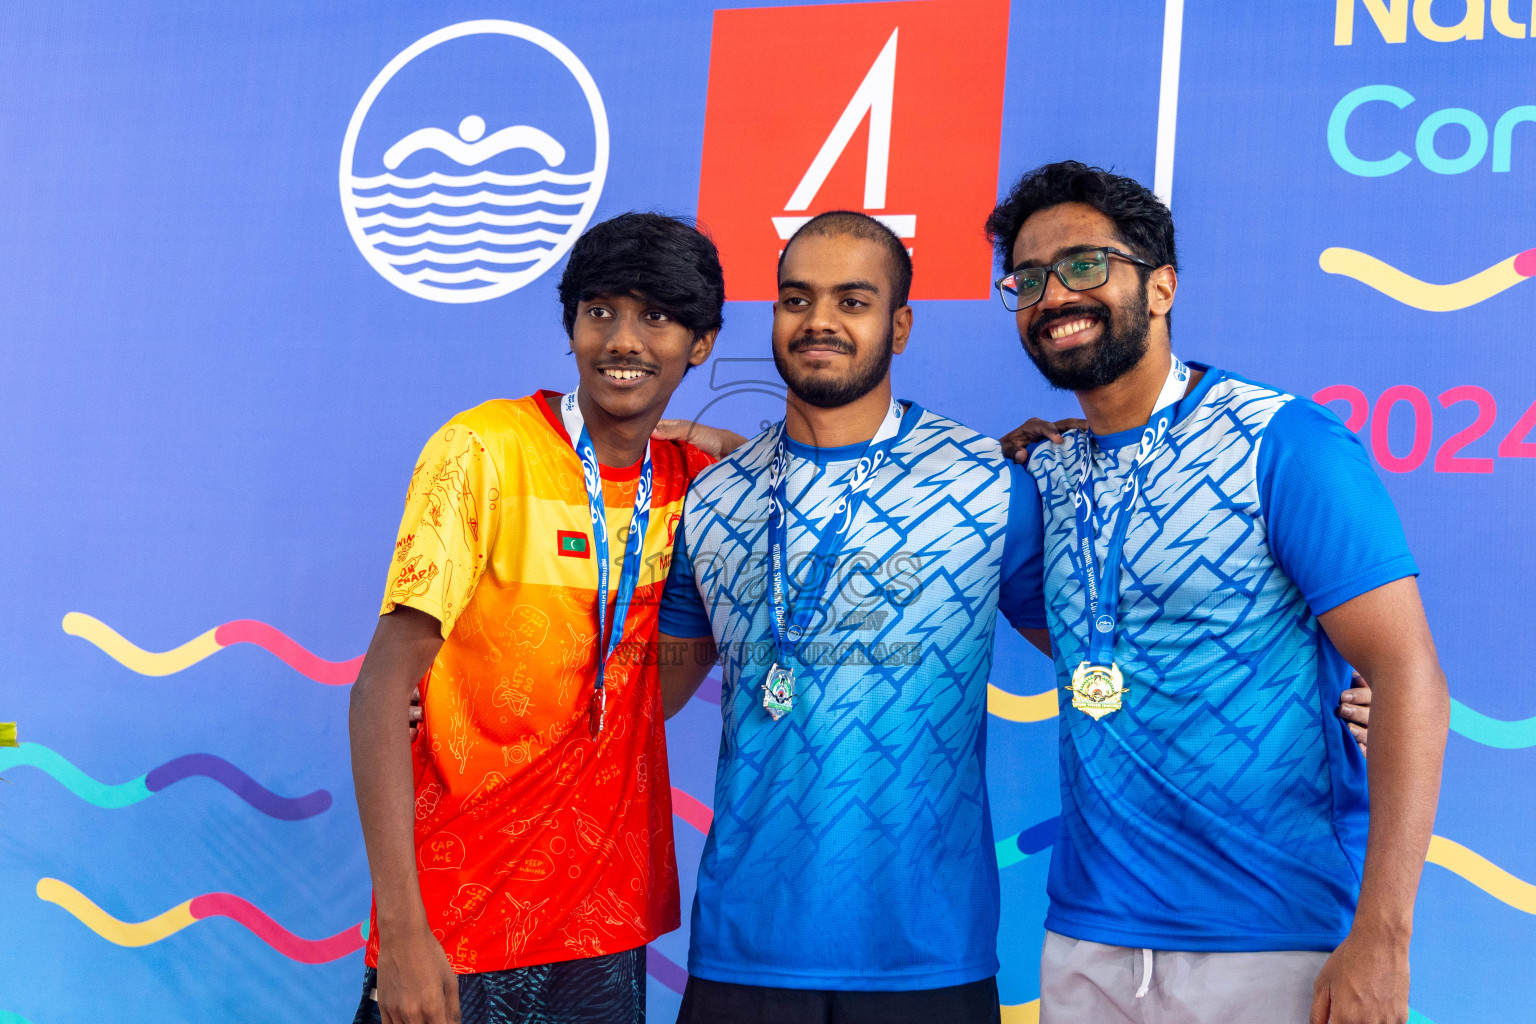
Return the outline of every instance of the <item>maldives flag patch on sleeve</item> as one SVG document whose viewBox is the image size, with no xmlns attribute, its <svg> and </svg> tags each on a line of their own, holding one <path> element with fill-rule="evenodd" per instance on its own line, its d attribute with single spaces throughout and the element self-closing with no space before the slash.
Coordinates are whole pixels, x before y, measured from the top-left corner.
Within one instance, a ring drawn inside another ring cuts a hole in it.
<svg viewBox="0 0 1536 1024">
<path fill-rule="evenodd" d="M 562 530 L 557 532 L 558 554 L 563 557 L 590 558 L 589 540 L 584 532 Z"/>
</svg>

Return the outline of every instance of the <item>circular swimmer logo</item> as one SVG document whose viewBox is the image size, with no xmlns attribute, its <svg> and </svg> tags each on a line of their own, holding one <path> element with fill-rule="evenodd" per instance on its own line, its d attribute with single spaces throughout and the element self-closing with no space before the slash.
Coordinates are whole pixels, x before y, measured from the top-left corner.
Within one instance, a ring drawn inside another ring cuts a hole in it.
<svg viewBox="0 0 1536 1024">
<path fill-rule="evenodd" d="M 609 158 L 609 132 L 604 103 L 590 72 L 567 46 L 543 31 L 509 20 L 475 20 L 448 26 L 419 39 L 389 62 L 367 88 L 348 125 L 340 161 L 340 193 L 346 224 L 361 254 L 388 282 L 417 297 L 443 303 L 479 302 L 505 295 L 537 279 L 567 252 L 592 216 L 604 183 Z"/>
</svg>

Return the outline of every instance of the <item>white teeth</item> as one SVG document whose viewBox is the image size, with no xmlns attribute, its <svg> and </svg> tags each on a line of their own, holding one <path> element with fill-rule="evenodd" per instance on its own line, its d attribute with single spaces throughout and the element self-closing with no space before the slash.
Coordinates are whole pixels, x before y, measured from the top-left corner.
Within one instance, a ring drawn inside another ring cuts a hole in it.
<svg viewBox="0 0 1536 1024">
<path fill-rule="evenodd" d="M 647 375 L 644 371 L 613 369 L 607 369 L 601 372 L 606 376 L 620 380 L 633 380 Z"/>
<path fill-rule="evenodd" d="M 1052 328 L 1050 334 L 1051 340 L 1057 340 L 1075 334 L 1092 326 L 1095 320 L 1087 318 L 1070 321 Z"/>
</svg>

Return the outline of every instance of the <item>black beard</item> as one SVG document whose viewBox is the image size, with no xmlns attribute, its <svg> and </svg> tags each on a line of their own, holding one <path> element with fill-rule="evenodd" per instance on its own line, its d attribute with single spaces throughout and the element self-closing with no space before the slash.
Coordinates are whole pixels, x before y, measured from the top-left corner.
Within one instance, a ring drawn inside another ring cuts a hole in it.
<svg viewBox="0 0 1536 1024">
<path fill-rule="evenodd" d="M 1096 389 L 1116 381 L 1140 362 L 1148 348 L 1150 317 L 1144 293 L 1141 302 L 1130 302 L 1115 310 L 1093 300 L 1085 300 L 1068 307 L 1042 313 L 1031 326 L 1023 347 L 1033 363 L 1053 388 L 1077 392 Z M 1054 322 L 1073 318 L 1087 313 L 1099 319 L 1102 325 L 1101 339 L 1090 347 L 1081 347 L 1050 356 L 1038 342 L 1040 334 Z"/>
<path fill-rule="evenodd" d="M 839 379 L 812 378 L 795 379 L 787 362 L 775 351 L 774 358 L 777 370 L 791 392 L 802 401 L 819 408 L 838 408 L 858 400 L 878 386 L 887 376 L 893 356 L 894 328 L 889 326 L 881 348 L 868 367 L 861 368 L 855 365 L 849 376 Z"/>
</svg>

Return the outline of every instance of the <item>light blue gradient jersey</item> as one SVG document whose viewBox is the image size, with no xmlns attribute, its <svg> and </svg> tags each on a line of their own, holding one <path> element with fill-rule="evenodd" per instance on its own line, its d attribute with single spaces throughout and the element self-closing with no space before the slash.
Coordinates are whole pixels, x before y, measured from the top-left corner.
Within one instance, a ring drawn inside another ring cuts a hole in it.
<svg viewBox="0 0 1536 1024">
<path fill-rule="evenodd" d="M 1060 705 L 1062 822 L 1050 869 L 1048 929 L 1071 937 L 1134 947 L 1188 951 L 1331 950 L 1346 936 L 1354 912 L 1364 854 L 1368 809 L 1363 758 L 1334 709 L 1351 672 L 1320 627 L 1317 616 L 1362 593 L 1417 572 L 1393 506 L 1358 440 L 1328 410 L 1270 387 L 1192 363 L 1207 373 L 1179 404 L 1168 438 L 1152 455 L 1125 546 L 1115 657 L 1129 686 L 1123 708 L 1097 721 L 1074 709 L 1064 689 Z M 1070 443 L 1035 447 L 1028 464 L 1044 498 L 1046 598 L 1059 682 L 1064 687 L 1086 652 L 1089 620 L 1077 558 L 1073 496 L 1081 473 L 1077 447 Z M 1141 436 L 1139 429 L 1093 439 L 1093 492 L 1101 514 L 1118 493 Z M 1099 515 L 1094 556 L 1103 563 L 1114 515 Z"/>
<path fill-rule="evenodd" d="M 772 428 L 696 478 L 690 492 L 660 615 L 662 632 L 682 637 L 714 636 L 723 656 L 723 726 L 712 825 L 698 872 L 689 973 L 710 980 L 775 987 L 844 990 L 914 990 L 968 983 L 995 975 L 999 888 L 985 777 L 986 690 L 997 611 L 1019 626 L 1042 628 L 1040 501 L 1029 474 L 1001 456 L 997 442 L 909 403 L 889 456 L 857 507 L 801 659 L 794 708 L 776 723 L 763 708 L 761 685 L 776 657 L 770 626 L 767 520 L 768 470 L 778 432 Z M 789 441 L 788 540 L 791 596 L 800 593 L 819 528 L 830 519 L 864 445 L 819 450 Z"/>
</svg>

